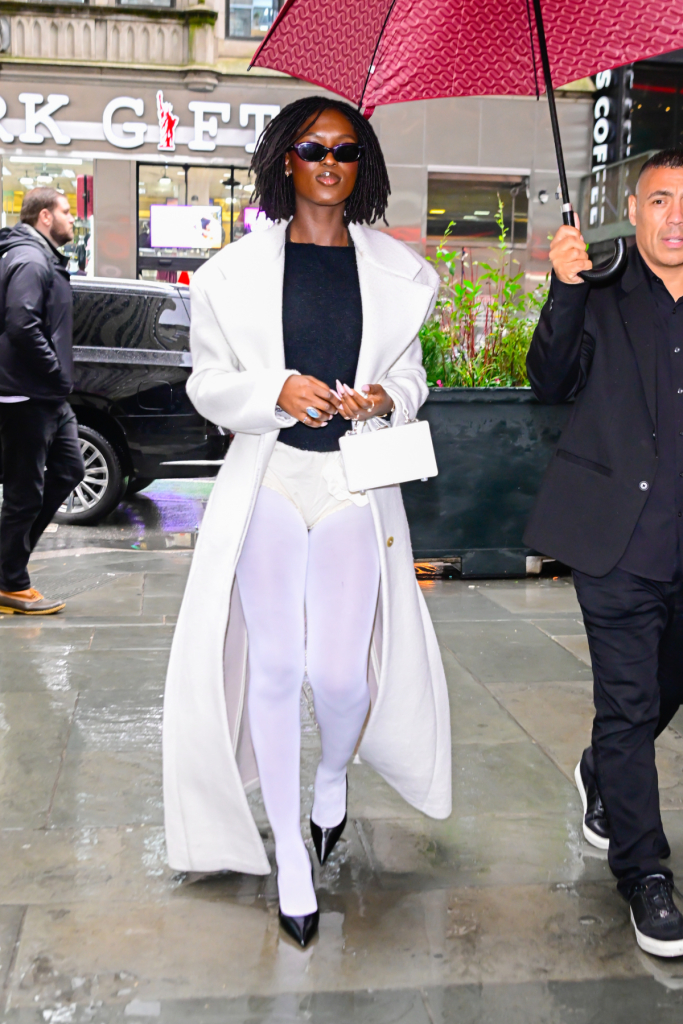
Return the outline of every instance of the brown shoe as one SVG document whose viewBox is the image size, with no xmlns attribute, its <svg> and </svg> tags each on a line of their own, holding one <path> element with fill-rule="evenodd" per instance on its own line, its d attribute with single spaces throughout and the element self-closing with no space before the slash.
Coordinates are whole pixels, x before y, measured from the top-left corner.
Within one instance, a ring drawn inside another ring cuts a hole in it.
<svg viewBox="0 0 683 1024">
<path fill-rule="evenodd" d="M 47 599 L 35 588 L 14 592 L 7 592 L 0 590 L 0 613 L 14 614 L 41 615 L 53 614 L 64 609 L 66 604 L 64 601 Z"/>
</svg>

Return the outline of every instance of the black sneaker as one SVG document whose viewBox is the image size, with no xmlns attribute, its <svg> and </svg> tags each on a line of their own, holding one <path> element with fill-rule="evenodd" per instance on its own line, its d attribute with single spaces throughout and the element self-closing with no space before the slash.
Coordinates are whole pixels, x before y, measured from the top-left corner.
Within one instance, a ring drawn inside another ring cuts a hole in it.
<svg viewBox="0 0 683 1024">
<path fill-rule="evenodd" d="M 574 777 L 582 802 L 584 810 L 583 830 L 584 836 L 590 844 L 605 851 L 609 848 L 610 830 L 605 808 L 600 795 L 595 777 L 589 766 L 588 759 L 590 748 L 586 748 L 575 770 Z M 671 855 L 670 847 L 663 831 L 660 838 L 659 858 L 668 859 Z"/>
<path fill-rule="evenodd" d="M 588 765 L 588 755 L 590 748 L 583 751 L 582 757 L 575 770 L 574 777 L 582 801 L 584 813 L 583 824 L 583 835 L 589 843 L 598 849 L 605 850 L 609 849 L 609 826 L 604 805 L 600 796 L 595 777 Z"/>
<path fill-rule="evenodd" d="M 683 955 L 683 918 L 673 899 L 673 881 L 662 875 L 649 875 L 637 885 L 630 899 L 630 911 L 638 945 L 646 952 L 661 957 L 677 957 Z"/>
</svg>

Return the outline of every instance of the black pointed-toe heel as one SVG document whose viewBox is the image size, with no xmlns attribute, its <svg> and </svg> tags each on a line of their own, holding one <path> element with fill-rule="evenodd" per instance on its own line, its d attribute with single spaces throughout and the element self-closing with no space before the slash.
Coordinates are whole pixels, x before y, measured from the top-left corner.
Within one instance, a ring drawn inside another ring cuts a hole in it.
<svg viewBox="0 0 683 1024">
<path fill-rule="evenodd" d="M 324 865 L 344 830 L 347 820 L 346 810 L 342 821 L 336 826 L 329 828 L 320 827 L 310 817 L 310 827 L 311 835 L 320 865 Z M 348 806 L 348 779 L 347 781 L 346 792 L 347 790 L 346 802 Z"/>
<path fill-rule="evenodd" d="M 318 932 L 319 922 L 319 910 L 304 916 L 290 916 L 283 914 L 280 909 L 279 914 L 280 925 L 283 929 L 302 949 L 306 947 Z"/>
</svg>

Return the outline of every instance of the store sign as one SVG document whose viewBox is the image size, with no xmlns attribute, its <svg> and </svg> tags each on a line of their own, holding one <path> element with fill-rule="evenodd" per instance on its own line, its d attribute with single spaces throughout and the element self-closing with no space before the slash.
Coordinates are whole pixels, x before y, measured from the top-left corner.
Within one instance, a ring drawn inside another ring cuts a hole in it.
<svg viewBox="0 0 683 1024">
<path fill-rule="evenodd" d="M 169 102 L 164 102 L 163 93 L 160 89 L 156 95 L 158 120 L 160 135 L 160 140 L 157 148 L 164 152 L 175 151 L 175 134 L 180 118 L 173 113 L 173 104 Z"/>
<path fill-rule="evenodd" d="M 600 72 L 595 77 L 596 94 L 593 109 L 592 183 L 590 193 L 589 226 L 596 227 L 604 224 L 607 210 L 606 168 L 609 164 L 630 156 L 631 148 L 630 90 L 633 82 L 633 71 L 630 66 L 618 69 Z"/>
<path fill-rule="evenodd" d="M 131 150 L 147 144 L 155 144 L 160 152 L 173 153 L 179 144 L 194 152 L 213 152 L 220 146 L 243 148 L 249 154 L 253 153 L 268 120 L 279 114 L 280 106 L 272 104 L 240 103 L 238 115 L 239 127 L 219 127 L 219 117 L 221 125 L 229 125 L 231 118 L 231 103 L 192 100 L 187 106 L 194 119 L 192 124 L 182 126 L 180 117 L 160 89 L 156 94 L 156 123 L 150 124 L 145 121 L 145 102 L 142 97 L 118 96 L 105 105 L 100 122 L 81 122 L 58 119 L 54 116 L 70 104 L 70 97 L 65 94 L 49 94 L 46 99 L 41 93 L 20 93 L 18 98 L 23 107 L 23 118 L 8 116 L 7 102 L 0 96 L 0 143 L 11 144 L 17 140 L 30 145 L 44 145 L 49 138 L 61 146 L 70 146 L 74 141 L 105 142 L 118 149 Z M 128 119 L 114 121 L 119 112 Z"/>
</svg>

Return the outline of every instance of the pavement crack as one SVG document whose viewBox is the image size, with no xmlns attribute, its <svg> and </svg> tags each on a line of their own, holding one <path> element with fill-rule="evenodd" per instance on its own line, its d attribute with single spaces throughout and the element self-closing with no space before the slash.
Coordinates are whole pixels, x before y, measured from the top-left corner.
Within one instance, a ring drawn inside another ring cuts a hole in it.
<svg viewBox="0 0 683 1024">
<path fill-rule="evenodd" d="M 375 857 L 370 840 L 366 834 L 363 823 L 360 819 L 354 819 L 354 823 L 360 842 L 369 864 L 372 873 L 375 877 L 378 885 L 381 887 L 380 876 L 380 868 Z"/>
<path fill-rule="evenodd" d="M 61 776 L 75 719 L 80 698 L 80 691 L 76 696 L 63 747 L 60 755 L 60 759 L 51 794 L 45 820 L 45 829 L 49 828 L 52 811 L 57 789 Z"/>
<path fill-rule="evenodd" d="M 426 1015 L 427 1015 L 430 1024 L 436 1024 L 434 1015 L 430 1003 L 428 994 L 424 988 L 420 988 L 418 991 L 422 999 Z"/>
<path fill-rule="evenodd" d="M 3 990 L 6 995 L 5 1007 L 4 1011 L 6 1014 L 9 1010 L 10 995 L 9 990 L 11 981 L 18 957 L 20 944 L 23 936 L 23 931 L 28 909 L 28 906 L 23 906 L 15 940 L 9 958 L 5 980 L 3 986 Z"/>
</svg>

